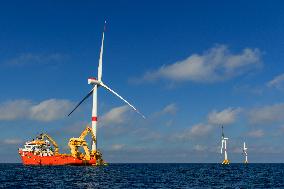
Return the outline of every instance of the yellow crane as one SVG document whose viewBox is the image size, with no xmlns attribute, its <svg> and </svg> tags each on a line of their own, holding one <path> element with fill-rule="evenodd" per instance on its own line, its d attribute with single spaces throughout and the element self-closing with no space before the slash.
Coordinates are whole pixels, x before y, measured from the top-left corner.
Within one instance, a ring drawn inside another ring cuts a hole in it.
<svg viewBox="0 0 284 189">
<path fill-rule="evenodd" d="M 51 137 L 47 134 L 41 133 L 40 135 L 36 137 L 38 142 L 39 141 L 46 143 L 44 141 L 45 138 L 51 142 L 54 147 L 54 154 L 57 155 L 59 154 L 59 149 L 58 145 L 52 137 Z"/>
<path fill-rule="evenodd" d="M 102 153 L 98 150 L 92 151 L 90 152 L 88 145 L 85 139 L 85 137 L 89 134 L 91 134 L 92 140 L 95 144 L 96 143 L 96 139 L 94 134 L 93 133 L 91 128 L 87 126 L 82 132 L 80 136 L 78 138 L 72 137 L 74 138 L 70 138 L 68 145 L 70 147 L 71 155 L 73 157 L 88 161 L 92 158 L 96 158 L 96 165 L 107 165 L 102 158 Z M 47 140 L 53 145 L 54 149 L 54 155 L 60 155 L 58 145 L 53 138 L 48 135 L 48 134 L 43 133 L 39 135 L 38 135 L 34 141 L 32 142 L 38 145 L 46 145 L 47 143 L 46 139 Z M 81 147 L 83 148 L 85 153 L 81 153 L 79 150 L 80 146 Z"/>
<path fill-rule="evenodd" d="M 72 156 L 78 158 L 78 157 L 86 160 L 90 160 L 91 156 L 97 155 L 96 154 L 96 152 L 91 152 L 91 154 L 86 141 L 85 138 L 89 132 L 91 134 L 93 142 L 96 143 L 96 139 L 93 133 L 91 128 L 90 127 L 86 127 L 86 129 L 81 133 L 80 137 L 76 138 L 70 138 L 68 145 L 70 147 L 71 153 Z M 83 154 L 79 151 L 79 147 L 81 147 L 84 149 L 85 155 Z"/>
</svg>

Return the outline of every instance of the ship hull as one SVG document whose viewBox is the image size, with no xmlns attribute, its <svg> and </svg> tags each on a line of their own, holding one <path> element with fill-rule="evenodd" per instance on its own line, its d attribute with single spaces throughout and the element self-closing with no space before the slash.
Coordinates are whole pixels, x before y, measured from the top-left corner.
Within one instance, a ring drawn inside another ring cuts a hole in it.
<svg viewBox="0 0 284 189">
<path fill-rule="evenodd" d="M 22 163 L 25 165 L 74 165 L 83 166 L 92 165 L 96 165 L 96 159 L 92 158 L 90 160 L 86 160 L 72 157 L 71 155 L 65 154 L 61 154 L 50 156 L 44 156 L 36 155 L 31 152 L 25 152 L 19 151 L 20 157 L 21 155 Z"/>
</svg>

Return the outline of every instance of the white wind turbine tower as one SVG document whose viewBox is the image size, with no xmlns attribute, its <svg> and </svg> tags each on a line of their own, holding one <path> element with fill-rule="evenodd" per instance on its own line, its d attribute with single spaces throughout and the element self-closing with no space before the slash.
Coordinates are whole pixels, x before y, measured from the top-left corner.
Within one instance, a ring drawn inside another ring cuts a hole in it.
<svg viewBox="0 0 284 189">
<path fill-rule="evenodd" d="M 231 162 L 228 160 L 227 149 L 227 140 L 229 139 L 224 137 L 223 126 L 222 127 L 222 142 L 221 140 L 222 144 L 221 149 L 221 155 L 223 152 L 223 148 L 224 150 L 224 159 L 222 163 L 223 164 L 228 164 Z"/>
<path fill-rule="evenodd" d="M 243 151 L 245 158 L 245 159 L 244 163 L 248 163 L 248 152 L 247 154 L 248 147 L 247 149 L 246 145 L 244 141 L 243 147 Z"/>
<path fill-rule="evenodd" d="M 104 40 L 104 36 L 106 25 L 106 20 L 105 23 L 104 30 L 102 36 L 102 41 L 101 45 L 99 61 L 98 70 L 98 77 L 97 79 L 93 77 L 89 78 L 88 80 L 88 84 L 92 85 L 93 87 L 91 91 L 84 97 L 68 115 L 69 116 L 89 97 L 92 95 L 93 95 L 92 117 L 92 131 L 94 135 L 96 138 L 97 140 L 97 126 L 98 122 L 97 111 L 97 91 L 99 87 L 102 87 L 112 93 L 123 101 L 130 106 L 130 107 L 144 118 L 146 117 L 142 114 L 132 105 L 126 100 L 113 90 L 103 83 L 102 78 L 102 68 L 103 56 Z M 96 144 L 93 140 L 92 149 L 92 151 L 95 152 L 97 151 L 97 142 Z"/>
</svg>

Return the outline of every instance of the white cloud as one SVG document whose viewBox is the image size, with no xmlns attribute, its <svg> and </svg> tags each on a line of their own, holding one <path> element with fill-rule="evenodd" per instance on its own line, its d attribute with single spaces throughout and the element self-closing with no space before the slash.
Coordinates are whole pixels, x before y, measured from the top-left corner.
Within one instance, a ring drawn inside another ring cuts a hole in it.
<svg viewBox="0 0 284 189">
<path fill-rule="evenodd" d="M 197 124 L 186 130 L 180 133 L 175 134 L 174 137 L 175 139 L 186 140 L 192 138 L 205 136 L 205 135 L 209 134 L 209 132 L 214 128 L 210 125 L 205 124 L 199 123 L 201 124 Z"/>
<path fill-rule="evenodd" d="M 121 150 L 126 146 L 123 144 L 114 144 L 113 146 L 112 144 L 111 150 L 117 151 Z"/>
<path fill-rule="evenodd" d="M 216 128 L 215 125 L 225 125 L 232 124 L 236 119 L 241 110 L 241 108 L 228 108 L 219 112 L 215 111 L 215 110 L 208 114 L 208 122 L 206 123 L 201 123 L 193 125 L 193 126 L 173 135 L 173 139 L 185 140 L 193 138 L 208 136 L 210 132 L 211 132 Z"/>
<path fill-rule="evenodd" d="M 30 118 L 34 120 L 43 121 L 51 121 L 59 119 L 67 115 L 68 111 L 70 111 L 72 107 L 72 103 L 70 101 L 66 100 L 52 99 L 48 99 L 50 100 L 46 100 L 38 104 L 31 107 L 30 112 Z"/>
<path fill-rule="evenodd" d="M 248 115 L 249 115 L 249 121 L 253 124 L 266 124 L 273 123 L 277 122 L 284 121 L 284 114 L 283 116 L 284 108 L 284 103 L 280 103 L 278 104 L 270 105 L 257 108 L 251 110 Z"/>
<path fill-rule="evenodd" d="M 194 150 L 199 152 L 203 152 L 207 150 L 207 147 L 202 145 L 197 144 L 197 146 L 196 144 L 193 148 Z"/>
<path fill-rule="evenodd" d="M 194 125 L 190 130 L 190 135 L 193 136 L 202 136 L 207 135 L 212 128 L 210 125 L 200 124 L 196 124 L 198 125 Z"/>
<path fill-rule="evenodd" d="M 284 89 L 284 74 L 281 74 L 275 77 L 270 81 L 267 83 L 268 88 L 269 87 L 273 87 L 279 89 Z"/>
<path fill-rule="evenodd" d="M 169 114 L 173 115 L 176 114 L 177 110 L 178 112 L 178 108 L 176 104 L 175 103 L 171 103 L 171 104 L 166 105 L 163 109 L 155 113 L 154 112 L 154 116 L 166 115 Z"/>
<path fill-rule="evenodd" d="M 264 131 L 259 129 L 258 130 L 254 130 L 249 132 L 247 135 L 251 137 L 258 138 L 265 136 L 264 135 Z"/>
<path fill-rule="evenodd" d="M 172 126 L 174 124 L 174 120 L 173 119 L 169 119 L 171 120 L 166 121 L 165 125 L 168 126 Z"/>
<path fill-rule="evenodd" d="M 239 147 L 233 147 L 232 152 L 235 153 L 243 153 L 243 149 Z"/>
<path fill-rule="evenodd" d="M 151 141 L 149 142 L 160 141 L 163 137 L 163 135 L 161 133 L 154 131 L 149 130 L 144 133 L 142 137 L 140 136 L 142 140 L 142 141 L 146 142 L 147 140 L 148 142 Z"/>
<path fill-rule="evenodd" d="M 11 101 L 8 101 L 1 104 L 0 105 L 0 120 L 13 120 L 27 117 L 29 114 L 29 109 L 32 105 L 32 102 L 28 100 L 15 100 Z"/>
<path fill-rule="evenodd" d="M 241 109 L 239 108 L 228 108 L 223 110 L 219 112 L 218 112 L 215 110 L 211 112 L 208 116 L 208 121 L 210 124 L 219 125 L 226 125 L 231 124 L 235 121 L 238 114 L 240 113 Z"/>
<path fill-rule="evenodd" d="M 19 144 L 23 143 L 23 140 L 19 139 L 7 139 L 3 140 L 3 143 L 6 144 Z"/>
<path fill-rule="evenodd" d="M 68 100 L 54 99 L 50 99 L 41 102 L 37 104 L 31 101 L 27 100 L 17 100 L 9 101 L 5 102 L 0 105 L 0 120 L 4 120 L 9 121 L 7 120 L 27 119 L 48 122 L 46 121 L 51 121 L 59 119 L 67 115 L 67 114 L 71 109 L 73 104 L 69 101 Z"/>
<path fill-rule="evenodd" d="M 101 124 L 102 126 L 107 125 L 114 125 L 124 123 L 127 119 L 127 113 L 128 113 L 130 109 L 128 105 L 126 105 L 122 106 L 116 107 L 112 109 L 108 112 L 102 116 L 101 120 Z"/>
<path fill-rule="evenodd" d="M 174 103 L 167 105 L 162 111 L 163 114 L 175 114 L 176 113 L 178 109 L 176 104 Z"/>
<path fill-rule="evenodd" d="M 246 48 L 242 50 L 242 52 L 238 54 L 234 54 L 230 52 L 227 46 L 223 45 L 216 45 L 216 46 L 203 53 L 202 55 L 196 54 L 191 55 L 187 59 L 180 61 L 174 63 L 170 65 L 165 65 L 155 71 L 146 73 L 143 77 L 143 81 L 152 81 L 160 79 L 168 79 L 172 81 L 186 81 L 203 82 L 207 83 L 221 81 L 229 79 L 235 77 L 255 68 L 259 67 L 261 64 L 261 52 L 257 49 Z"/>
</svg>

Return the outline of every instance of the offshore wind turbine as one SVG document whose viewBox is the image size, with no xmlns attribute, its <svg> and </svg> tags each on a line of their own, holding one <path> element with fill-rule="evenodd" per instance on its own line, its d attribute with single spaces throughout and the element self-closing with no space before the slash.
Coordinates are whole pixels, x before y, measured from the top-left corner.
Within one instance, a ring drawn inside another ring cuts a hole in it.
<svg viewBox="0 0 284 189">
<path fill-rule="evenodd" d="M 221 144 L 222 142 L 221 151 L 221 155 L 223 152 L 223 148 L 224 150 L 224 159 L 222 163 L 223 164 L 229 164 L 230 162 L 228 159 L 227 149 L 227 145 L 228 137 L 227 139 L 224 135 L 223 129 L 223 125 L 222 127 L 222 137 Z"/>
<path fill-rule="evenodd" d="M 102 78 L 102 68 L 103 60 L 104 40 L 104 35 L 106 27 L 106 22 L 105 20 L 104 30 L 102 34 L 102 40 L 101 44 L 99 60 L 98 69 L 97 79 L 93 77 L 88 78 L 88 84 L 92 85 L 92 89 L 91 90 L 75 107 L 68 115 L 69 116 L 89 97 L 93 94 L 92 114 L 91 122 L 92 124 L 92 131 L 96 139 L 97 139 L 97 129 L 98 125 L 97 108 L 98 101 L 97 98 L 97 92 L 98 88 L 102 87 L 112 93 L 123 101 L 130 106 L 130 107 L 144 118 L 145 118 L 145 116 L 139 112 L 136 108 L 121 96 L 105 84 L 103 83 Z M 93 141 L 92 146 L 92 152 L 96 152 L 97 150 L 97 142 Z"/>
<path fill-rule="evenodd" d="M 248 147 L 247 149 L 246 145 L 244 141 L 243 148 L 243 153 L 245 157 L 245 161 L 244 162 L 245 164 L 248 163 L 248 152 L 247 154 Z"/>
</svg>

